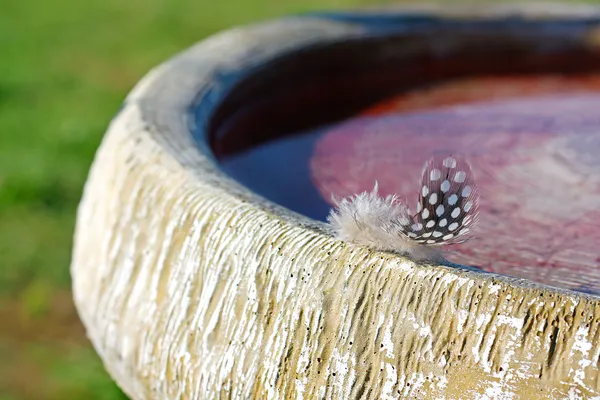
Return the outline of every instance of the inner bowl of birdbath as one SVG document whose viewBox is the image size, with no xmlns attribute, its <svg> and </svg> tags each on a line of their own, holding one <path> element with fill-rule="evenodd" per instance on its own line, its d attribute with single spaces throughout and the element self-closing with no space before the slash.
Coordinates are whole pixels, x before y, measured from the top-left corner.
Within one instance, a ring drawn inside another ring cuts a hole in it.
<svg viewBox="0 0 600 400">
<path fill-rule="evenodd" d="M 538 283 L 598 295 L 600 291 L 600 65 L 596 20 L 585 17 L 536 19 L 506 17 L 463 19 L 426 19 L 411 15 L 328 15 L 323 18 L 351 20 L 365 29 L 359 35 L 291 51 L 228 80 L 230 88 L 209 124 L 212 149 L 224 172 L 269 200 L 315 220 L 325 221 L 333 199 L 371 190 L 377 180 L 381 195 L 396 194 L 414 208 L 424 162 L 436 152 L 461 153 L 469 160 L 481 192 L 480 220 L 470 241 L 448 248 L 447 260 L 487 271 L 531 280 Z"/>
</svg>

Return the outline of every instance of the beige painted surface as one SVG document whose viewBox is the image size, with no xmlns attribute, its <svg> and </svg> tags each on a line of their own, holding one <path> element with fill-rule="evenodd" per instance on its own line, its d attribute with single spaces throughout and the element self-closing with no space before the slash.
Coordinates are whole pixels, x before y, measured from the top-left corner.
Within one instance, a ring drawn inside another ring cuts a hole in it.
<svg viewBox="0 0 600 400">
<path fill-rule="evenodd" d="M 335 241 L 322 226 L 264 202 L 216 170 L 212 160 L 192 141 L 186 112 L 198 92 L 210 84 L 211 73 L 270 52 L 324 38 L 350 35 L 360 30 L 355 26 L 305 19 L 292 19 L 232 30 L 208 39 L 151 72 L 129 96 L 126 106 L 111 125 L 94 162 L 79 211 L 72 268 L 76 304 L 91 340 L 112 376 L 132 399 L 264 399 L 372 399 L 405 398 L 428 399 L 532 399 L 600 397 L 600 301 L 596 298 L 530 285 L 526 282 L 438 266 L 418 265 L 404 258 Z"/>
</svg>

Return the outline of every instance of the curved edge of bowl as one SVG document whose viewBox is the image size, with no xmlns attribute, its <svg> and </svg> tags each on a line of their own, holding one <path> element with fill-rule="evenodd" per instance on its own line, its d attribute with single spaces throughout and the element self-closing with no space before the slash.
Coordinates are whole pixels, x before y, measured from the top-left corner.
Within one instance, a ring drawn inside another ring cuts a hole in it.
<svg viewBox="0 0 600 400">
<path fill-rule="evenodd" d="M 335 241 L 323 226 L 263 200 L 220 172 L 205 142 L 194 137 L 190 110 L 202 94 L 215 94 L 214 79 L 220 71 L 260 62 L 285 50 L 324 40 L 346 38 L 366 32 L 360 23 L 311 16 L 293 17 L 230 30 L 213 36 L 154 69 L 133 90 L 112 123 L 95 158 L 79 209 L 71 269 L 75 302 L 90 339 L 114 379 L 131 398 L 373 398 L 460 398 L 511 393 L 526 398 L 552 398 L 570 395 L 599 395 L 600 301 L 592 296 L 540 286 L 523 280 L 443 266 L 419 264 L 400 256 Z"/>
</svg>

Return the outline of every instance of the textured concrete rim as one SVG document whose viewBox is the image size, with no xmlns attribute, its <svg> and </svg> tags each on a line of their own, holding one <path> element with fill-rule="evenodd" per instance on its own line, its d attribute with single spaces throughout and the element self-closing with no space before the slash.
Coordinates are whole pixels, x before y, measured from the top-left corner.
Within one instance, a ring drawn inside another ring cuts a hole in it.
<svg viewBox="0 0 600 400">
<path fill-rule="evenodd" d="M 222 88 L 212 86 L 212 78 L 242 64 L 255 65 L 285 51 L 318 42 L 356 37 L 365 33 L 362 26 L 345 18 L 333 20 L 316 16 L 291 18 L 235 29 L 213 36 L 154 69 L 134 89 L 108 131 L 92 167 L 78 215 L 72 267 L 74 298 L 88 334 L 112 376 L 131 398 L 293 398 L 298 396 L 345 398 L 460 398 L 468 393 L 471 398 L 500 398 L 503 392 L 530 398 L 599 396 L 600 298 L 542 286 L 524 280 L 439 266 L 417 265 L 402 257 L 345 244 L 332 239 L 323 226 L 263 200 L 220 172 L 205 142 L 196 142 L 191 131 L 202 131 L 203 126 L 193 126 L 189 111 L 200 99 L 218 101 Z M 558 15 L 569 18 L 600 16 L 599 8 L 553 5 Z M 520 5 L 481 7 L 484 17 L 519 15 L 524 12 Z M 526 19 L 549 14 L 549 5 L 527 6 Z"/>
</svg>

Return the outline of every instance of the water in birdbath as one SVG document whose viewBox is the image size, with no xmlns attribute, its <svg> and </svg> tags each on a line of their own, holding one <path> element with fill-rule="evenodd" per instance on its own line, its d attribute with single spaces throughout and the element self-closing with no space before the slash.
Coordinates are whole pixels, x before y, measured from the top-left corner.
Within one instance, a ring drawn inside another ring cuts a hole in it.
<svg viewBox="0 0 600 400">
<path fill-rule="evenodd" d="M 423 163 L 435 152 L 461 153 L 469 159 L 481 192 L 480 220 L 470 241 L 452 247 L 448 257 L 451 261 L 476 266 L 488 271 L 526 278 L 549 285 L 598 294 L 600 288 L 600 175 L 600 75 L 570 77 L 555 75 L 482 77 L 451 81 L 423 89 L 406 92 L 368 108 L 354 117 L 335 124 L 270 141 L 221 159 L 223 170 L 257 193 L 292 210 L 316 219 L 324 220 L 331 206 L 331 196 L 342 197 L 372 189 L 377 180 L 382 195 L 396 193 L 413 207 L 416 202 Z"/>
</svg>

